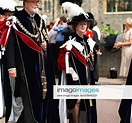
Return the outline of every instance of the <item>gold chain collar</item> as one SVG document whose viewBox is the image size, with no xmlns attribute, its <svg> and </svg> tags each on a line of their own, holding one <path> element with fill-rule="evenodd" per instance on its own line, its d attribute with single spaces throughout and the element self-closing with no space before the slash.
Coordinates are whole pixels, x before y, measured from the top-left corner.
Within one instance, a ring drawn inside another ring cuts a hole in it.
<svg viewBox="0 0 132 123">
<path fill-rule="evenodd" d="M 41 17 L 40 21 L 40 27 L 38 28 L 39 32 L 38 30 L 37 34 L 34 35 L 29 32 L 21 23 L 16 17 L 16 22 L 23 31 L 28 35 L 33 38 L 38 38 L 39 35 L 41 30 L 42 30 L 42 24 L 43 22 Z"/>
</svg>

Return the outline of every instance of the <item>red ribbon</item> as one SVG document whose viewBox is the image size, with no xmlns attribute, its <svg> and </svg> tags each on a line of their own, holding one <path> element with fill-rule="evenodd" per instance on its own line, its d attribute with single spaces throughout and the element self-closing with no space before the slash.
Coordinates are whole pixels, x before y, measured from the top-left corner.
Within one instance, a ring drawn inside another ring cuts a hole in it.
<svg viewBox="0 0 132 123">
<path fill-rule="evenodd" d="M 0 30 L 2 33 L 3 30 L 6 26 L 6 20 L 2 21 L 0 21 Z"/>
<path fill-rule="evenodd" d="M 4 47 L 8 46 L 7 45 L 8 40 L 9 36 L 7 37 L 8 28 L 5 28 L 2 32 L 1 39 L 0 40 L 0 44 Z M 6 40 L 6 38 L 7 38 L 7 39 Z"/>
<path fill-rule="evenodd" d="M 2 21 L 0 23 L 0 31 L 2 32 L 0 42 L 1 45 L 4 46 L 6 40 L 8 28 L 10 28 L 6 26 L 6 20 Z"/>
<path fill-rule="evenodd" d="M 62 70 L 66 71 L 66 65 L 65 56 L 66 52 L 71 52 L 69 51 L 65 49 L 67 48 L 64 47 L 60 49 L 58 59 L 58 68 Z M 75 47 L 72 47 L 71 51 L 76 57 L 79 61 L 80 59 L 80 62 L 84 64 L 84 65 L 88 67 L 88 63 L 85 57 L 81 54 L 80 53 Z"/>
<path fill-rule="evenodd" d="M 15 30 L 16 32 L 20 37 L 25 44 L 31 48 L 41 53 L 43 53 L 42 49 L 29 37 L 23 33 L 17 30 Z"/>
<path fill-rule="evenodd" d="M 76 48 L 72 47 L 72 50 L 71 50 L 76 57 L 86 66 L 88 67 L 88 63 L 85 57 L 81 54 L 80 53 Z"/>
<path fill-rule="evenodd" d="M 12 26 L 12 20 L 6 20 L 8 21 L 4 21 L 0 22 L 0 30 L 2 33 L 0 41 L 0 43 L 3 47 L 7 47 L 8 42 L 9 40 L 10 33 L 9 31 L 9 35 L 7 35 L 8 33 L 8 29 L 10 32 L 12 30 L 9 30 L 11 27 L 9 26 Z M 42 48 L 41 50 L 40 46 L 37 45 L 34 40 L 30 38 L 30 37 L 19 31 L 14 28 L 15 31 L 20 37 L 25 44 L 34 50 L 39 51 L 37 52 L 43 53 Z M 7 22 L 8 24 L 9 25 L 6 24 Z"/>
</svg>

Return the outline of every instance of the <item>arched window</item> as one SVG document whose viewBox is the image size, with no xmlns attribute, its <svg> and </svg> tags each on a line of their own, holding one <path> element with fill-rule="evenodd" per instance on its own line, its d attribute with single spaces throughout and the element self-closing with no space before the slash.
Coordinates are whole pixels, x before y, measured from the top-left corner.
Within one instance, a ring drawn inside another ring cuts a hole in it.
<svg viewBox="0 0 132 123">
<path fill-rule="evenodd" d="M 107 12 L 123 12 L 132 11 L 132 0 L 107 0 Z"/>
<path fill-rule="evenodd" d="M 46 12 L 50 12 L 51 10 L 51 1 L 49 0 L 45 0 L 44 3 L 44 11 Z"/>
</svg>

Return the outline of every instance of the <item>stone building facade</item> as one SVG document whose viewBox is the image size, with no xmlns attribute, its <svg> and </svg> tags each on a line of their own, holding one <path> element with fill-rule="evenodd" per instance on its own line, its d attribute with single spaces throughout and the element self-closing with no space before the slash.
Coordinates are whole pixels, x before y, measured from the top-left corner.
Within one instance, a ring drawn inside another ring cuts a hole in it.
<svg viewBox="0 0 132 123">
<path fill-rule="evenodd" d="M 95 18 L 98 22 L 100 26 L 103 22 L 104 25 L 110 25 L 110 29 L 111 28 L 120 32 L 124 31 L 123 30 L 123 23 L 124 23 L 126 18 L 128 17 L 132 17 L 132 11 L 126 12 L 107 12 L 107 0 L 83 0 L 82 8 L 86 11 L 89 11 L 93 13 L 95 17 Z"/>
<path fill-rule="evenodd" d="M 131 17 L 132 15 L 132 11 L 126 12 L 106 12 L 107 6 L 107 1 L 109 0 L 82 0 L 82 4 L 81 7 L 86 11 L 92 12 L 94 14 L 95 18 L 98 22 L 99 26 L 100 25 L 103 23 L 105 25 L 109 25 L 110 27 L 111 28 L 120 32 L 124 31 L 123 30 L 123 24 L 125 20 L 127 17 Z M 62 15 L 63 15 L 60 2 L 62 0 L 41 0 L 40 8 L 41 10 L 41 14 L 44 14 L 48 16 L 48 21 L 51 21 L 56 19 L 56 18 L 61 16 Z M 18 4 L 18 8 L 21 8 L 22 4 L 22 0 L 15 0 Z M 67 1 L 69 0 L 64 0 Z"/>
<path fill-rule="evenodd" d="M 132 13 L 132 11 L 126 12 L 107 12 L 107 0 L 83 0 L 81 7 L 87 12 L 88 10 L 88 12 L 92 12 L 94 14 L 95 18 L 98 22 L 99 25 L 103 24 L 105 25 L 109 25 L 111 29 L 118 30 L 116 31 L 123 32 L 123 24 L 125 20 L 127 17 L 131 17 Z M 49 20 L 53 20 L 62 15 L 63 15 L 61 6 L 60 1 L 61 0 L 50 0 L 51 2 L 51 9 L 50 7 L 51 11 L 49 12 L 45 12 L 44 9 L 42 9 L 42 13 L 48 15 L 49 19 Z M 43 6 L 41 7 L 43 8 Z"/>
</svg>

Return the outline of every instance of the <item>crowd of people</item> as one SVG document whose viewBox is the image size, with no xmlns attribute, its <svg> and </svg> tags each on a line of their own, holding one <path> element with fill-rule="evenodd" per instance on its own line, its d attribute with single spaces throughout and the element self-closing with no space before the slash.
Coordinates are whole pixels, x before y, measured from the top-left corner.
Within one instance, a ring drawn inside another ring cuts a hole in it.
<svg viewBox="0 0 132 123">
<path fill-rule="evenodd" d="M 101 53 L 100 50 L 100 46 L 101 34 L 94 16 L 91 12 L 83 12 L 81 7 L 81 12 L 77 14 L 72 13 L 72 17 L 67 19 L 65 16 L 58 17 L 55 22 L 53 21 L 46 25 L 40 14 L 37 14 L 40 1 L 38 0 L 23 0 L 23 9 L 21 10 L 10 11 L 7 7 L 7 9 L 0 8 L 0 42 L 1 46 L 0 59 L 0 118 L 2 118 L 4 111 L 4 107 L 6 107 L 5 122 L 8 123 L 67 123 L 67 119 L 69 119 L 69 123 L 81 123 L 80 119 L 84 119 L 83 123 L 97 123 L 97 116 L 96 99 L 68 99 L 64 100 L 60 99 L 53 99 L 53 86 L 57 84 L 58 85 L 95 85 L 95 82 L 98 82 L 99 77 L 98 68 L 98 57 Z M 122 58 L 121 65 L 120 76 L 128 77 L 127 80 L 127 84 L 129 84 L 131 80 L 131 73 L 132 69 L 131 58 L 131 54 L 130 50 L 132 42 L 132 19 L 127 17 L 125 25 L 126 27 L 123 36 L 123 41 L 121 42 L 117 41 L 114 46 L 116 48 L 122 47 Z M 119 112 L 121 117 L 121 123 L 129 123 L 131 112 L 131 100 L 126 101 L 122 100 Z M 129 107 L 124 111 L 122 107 L 125 103 L 129 103 Z M 80 118 L 81 111 L 83 111 L 85 118 Z M 125 114 L 122 115 L 123 110 Z"/>
</svg>

